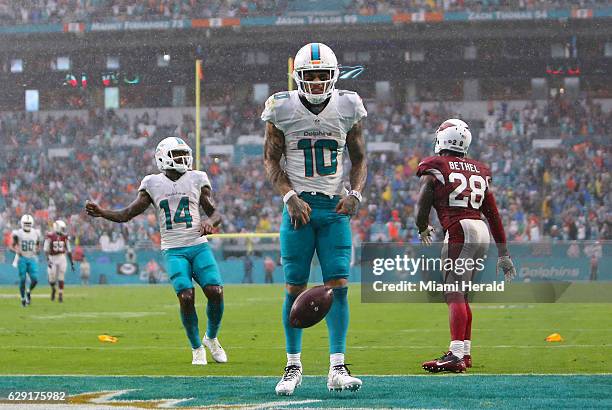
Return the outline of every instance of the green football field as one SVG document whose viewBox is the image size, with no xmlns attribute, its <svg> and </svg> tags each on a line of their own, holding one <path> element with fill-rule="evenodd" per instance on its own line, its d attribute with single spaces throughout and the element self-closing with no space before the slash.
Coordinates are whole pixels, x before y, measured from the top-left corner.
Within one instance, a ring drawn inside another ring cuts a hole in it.
<svg viewBox="0 0 612 410">
<path fill-rule="evenodd" d="M 448 347 L 447 310 L 445 304 L 361 304 L 358 285 L 351 288 L 351 323 L 349 331 L 347 360 L 354 374 L 364 376 L 364 388 L 356 394 L 331 396 L 325 390 L 325 376 L 328 365 L 327 330 L 324 322 L 304 331 L 302 360 L 306 377 L 302 387 L 290 398 L 277 398 L 272 391 L 285 363 L 284 338 L 280 319 L 283 291 L 280 285 L 225 286 L 225 313 L 219 337 L 229 356 L 229 363 L 191 366 L 191 350 L 180 322 L 176 297 L 169 285 L 152 286 L 119 286 L 67 287 L 64 304 L 49 301 L 49 288 L 35 288 L 31 307 L 21 308 L 16 287 L 0 287 L 0 393 L 11 389 L 64 388 L 72 396 L 87 392 L 127 390 L 120 399 L 133 404 L 139 400 L 176 399 L 179 406 L 207 405 L 212 403 L 280 407 L 527 407 L 519 399 L 530 393 L 535 407 L 563 404 L 572 407 L 612 406 L 612 304 L 473 304 L 473 368 L 465 375 L 426 375 L 420 367 L 422 361 L 438 356 Z M 455 386 L 459 389 L 469 387 L 469 394 L 458 402 L 445 400 L 439 393 Z M 199 290 L 196 298 L 202 336 L 205 328 L 204 296 Z M 547 343 L 544 337 L 555 332 L 563 336 L 564 342 Z M 115 344 L 97 341 L 102 333 L 119 338 Z M 173 383 L 186 389 L 166 391 Z M 96 377 L 92 376 L 143 376 L 139 377 Z M 51 377 L 25 377 L 35 375 L 55 375 Z M 204 384 L 201 388 L 192 387 L 194 383 Z"/>
</svg>

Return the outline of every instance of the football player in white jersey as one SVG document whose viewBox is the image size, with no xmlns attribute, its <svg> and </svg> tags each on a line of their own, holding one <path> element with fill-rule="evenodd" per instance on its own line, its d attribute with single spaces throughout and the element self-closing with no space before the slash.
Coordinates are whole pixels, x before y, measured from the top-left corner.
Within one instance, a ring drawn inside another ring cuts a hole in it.
<svg viewBox="0 0 612 410">
<path fill-rule="evenodd" d="M 205 346 L 209 349 L 215 362 L 227 362 L 227 356 L 220 344 L 217 337 L 224 309 L 222 280 L 212 251 L 205 235 L 213 233 L 221 222 L 221 215 L 216 211 L 212 196 L 212 188 L 206 172 L 192 170 L 192 150 L 181 138 L 167 137 L 158 144 L 155 154 L 155 161 L 161 173 L 146 176 L 142 181 L 136 199 L 125 208 L 117 211 L 102 208 L 95 203 L 87 200 L 86 209 L 88 215 L 122 223 L 142 214 L 152 203 L 157 213 L 161 237 L 161 248 L 166 260 L 167 270 L 180 303 L 181 319 L 192 348 L 193 357 L 192 365 L 207 365 Z M 201 287 L 208 300 L 206 311 L 208 320 L 206 334 L 203 340 L 200 340 L 192 279 Z M 204 210 L 209 220 L 201 220 L 200 207 Z"/>
<path fill-rule="evenodd" d="M 352 242 L 349 218 L 357 211 L 367 176 L 366 154 L 361 121 L 367 114 L 361 99 L 355 92 L 334 89 L 339 75 L 337 59 L 332 50 L 323 43 L 310 43 L 300 49 L 295 57 L 293 77 L 299 87 L 297 91 L 275 93 L 268 99 L 261 117 L 266 123 L 264 162 L 268 178 L 283 198 L 285 204 L 280 231 L 282 265 L 285 276 L 286 290 L 282 316 L 286 339 L 287 365 L 283 376 L 275 388 L 278 395 L 291 395 L 302 380 L 301 347 L 302 330 L 289 326 L 289 314 L 293 303 L 298 295 L 306 289 L 310 273 L 311 260 L 316 250 L 321 265 L 324 284 L 333 288 L 334 301 L 326 319 L 329 332 L 330 362 L 327 384 L 329 390 L 359 390 L 363 381 L 351 376 L 344 359 L 349 318 L 347 279 L 349 275 Z M 343 158 L 346 147 L 351 162 L 350 179 L 351 190 L 347 193 L 343 181 Z"/>
<path fill-rule="evenodd" d="M 17 261 L 17 266 L 19 274 L 19 287 L 21 298 L 21 302 L 24 307 L 31 303 L 31 292 L 35 287 L 38 282 L 38 257 L 41 235 L 39 231 L 33 228 L 34 220 L 32 216 L 28 214 L 24 214 L 20 220 L 21 228 L 12 232 L 13 239 L 11 248 L 16 254 Z M 28 275 L 30 279 L 30 284 L 28 289 L 26 289 L 26 279 Z"/>
</svg>

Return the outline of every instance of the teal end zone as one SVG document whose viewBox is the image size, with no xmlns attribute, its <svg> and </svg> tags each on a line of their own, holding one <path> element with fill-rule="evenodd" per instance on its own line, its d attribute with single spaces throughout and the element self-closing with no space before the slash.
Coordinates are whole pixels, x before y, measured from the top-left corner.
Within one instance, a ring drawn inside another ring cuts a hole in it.
<svg viewBox="0 0 612 410">
<path fill-rule="evenodd" d="M 0 404 L 5 403 L 9 391 L 65 391 L 70 397 L 69 403 L 82 406 L 95 398 L 97 405 L 130 406 L 136 400 L 141 408 L 143 401 L 150 401 L 150 408 L 159 408 L 165 404 L 159 400 L 176 400 L 172 406 L 193 408 L 216 405 L 233 407 L 282 408 L 448 408 L 456 409 L 471 408 L 503 409 L 580 408 L 612 408 L 612 375 L 495 375 L 368 376 L 363 377 L 364 387 L 358 392 L 329 393 L 326 389 L 326 376 L 306 376 L 294 395 L 289 397 L 279 397 L 274 394 L 275 377 L 122 377 L 104 376 L 100 377 L 84 376 L 0 376 Z M 88 398 L 79 394 L 101 392 L 94 398 Z"/>
</svg>

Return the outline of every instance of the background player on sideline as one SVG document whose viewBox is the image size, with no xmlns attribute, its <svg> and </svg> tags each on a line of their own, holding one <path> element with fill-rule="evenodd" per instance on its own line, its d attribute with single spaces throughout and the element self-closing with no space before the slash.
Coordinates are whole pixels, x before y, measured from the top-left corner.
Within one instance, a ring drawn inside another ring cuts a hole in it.
<svg viewBox="0 0 612 410">
<path fill-rule="evenodd" d="M 41 235 L 39 231 L 33 227 L 34 223 L 33 217 L 28 214 L 24 214 L 20 220 L 21 228 L 12 232 L 13 242 L 12 240 L 11 250 L 16 253 L 18 273 L 19 273 L 19 287 L 22 306 L 28 306 L 31 302 L 31 293 L 38 283 L 38 257 Z M 29 287 L 26 288 L 26 281 L 28 275 L 30 280 Z"/>
<path fill-rule="evenodd" d="M 70 263 L 72 272 L 76 271 L 75 270 L 69 238 L 66 233 L 66 223 L 60 220 L 56 220 L 53 225 L 53 231 L 47 234 L 45 240 L 43 247 L 48 263 L 48 280 L 51 287 L 51 300 L 54 301 L 56 293 L 56 283 L 59 289 L 58 296 L 58 302 L 63 302 L 63 294 L 65 274 L 67 266 L 66 259 L 66 255 Z"/>
</svg>

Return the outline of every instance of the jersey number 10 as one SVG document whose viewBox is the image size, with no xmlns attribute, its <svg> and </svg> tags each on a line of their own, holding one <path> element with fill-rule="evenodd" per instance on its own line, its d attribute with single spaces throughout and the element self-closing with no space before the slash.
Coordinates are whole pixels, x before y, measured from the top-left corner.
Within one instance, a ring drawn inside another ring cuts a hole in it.
<svg viewBox="0 0 612 410">
<path fill-rule="evenodd" d="M 334 140 L 328 139 L 316 140 L 313 145 L 311 139 L 300 139 L 297 144 L 297 148 L 304 151 L 305 167 L 305 177 L 314 177 L 313 154 L 313 147 L 314 149 L 314 160 L 316 167 L 316 171 L 319 176 L 326 176 L 335 174 L 337 170 L 337 156 L 338 142 Z M 326 149 L 330 151 L 330 165 L 325 165 L 325 158 L 324 154 Z"/>
<path fill-rule="evenodd" d="M 166 230 L 170 230 L 173 229 L 172 224 L 175 223 L 186 223 L 186 228 L 192 228 L 192 218 L 190 214 L 189 205 L 189 198 L 185 196 L 181 198 L 173 218 L 171 218 L 171 212 L 167 198 L 159 202 L 159 208 L 163 209 L 165 214 L 165 220 Z"/>
</svg>

